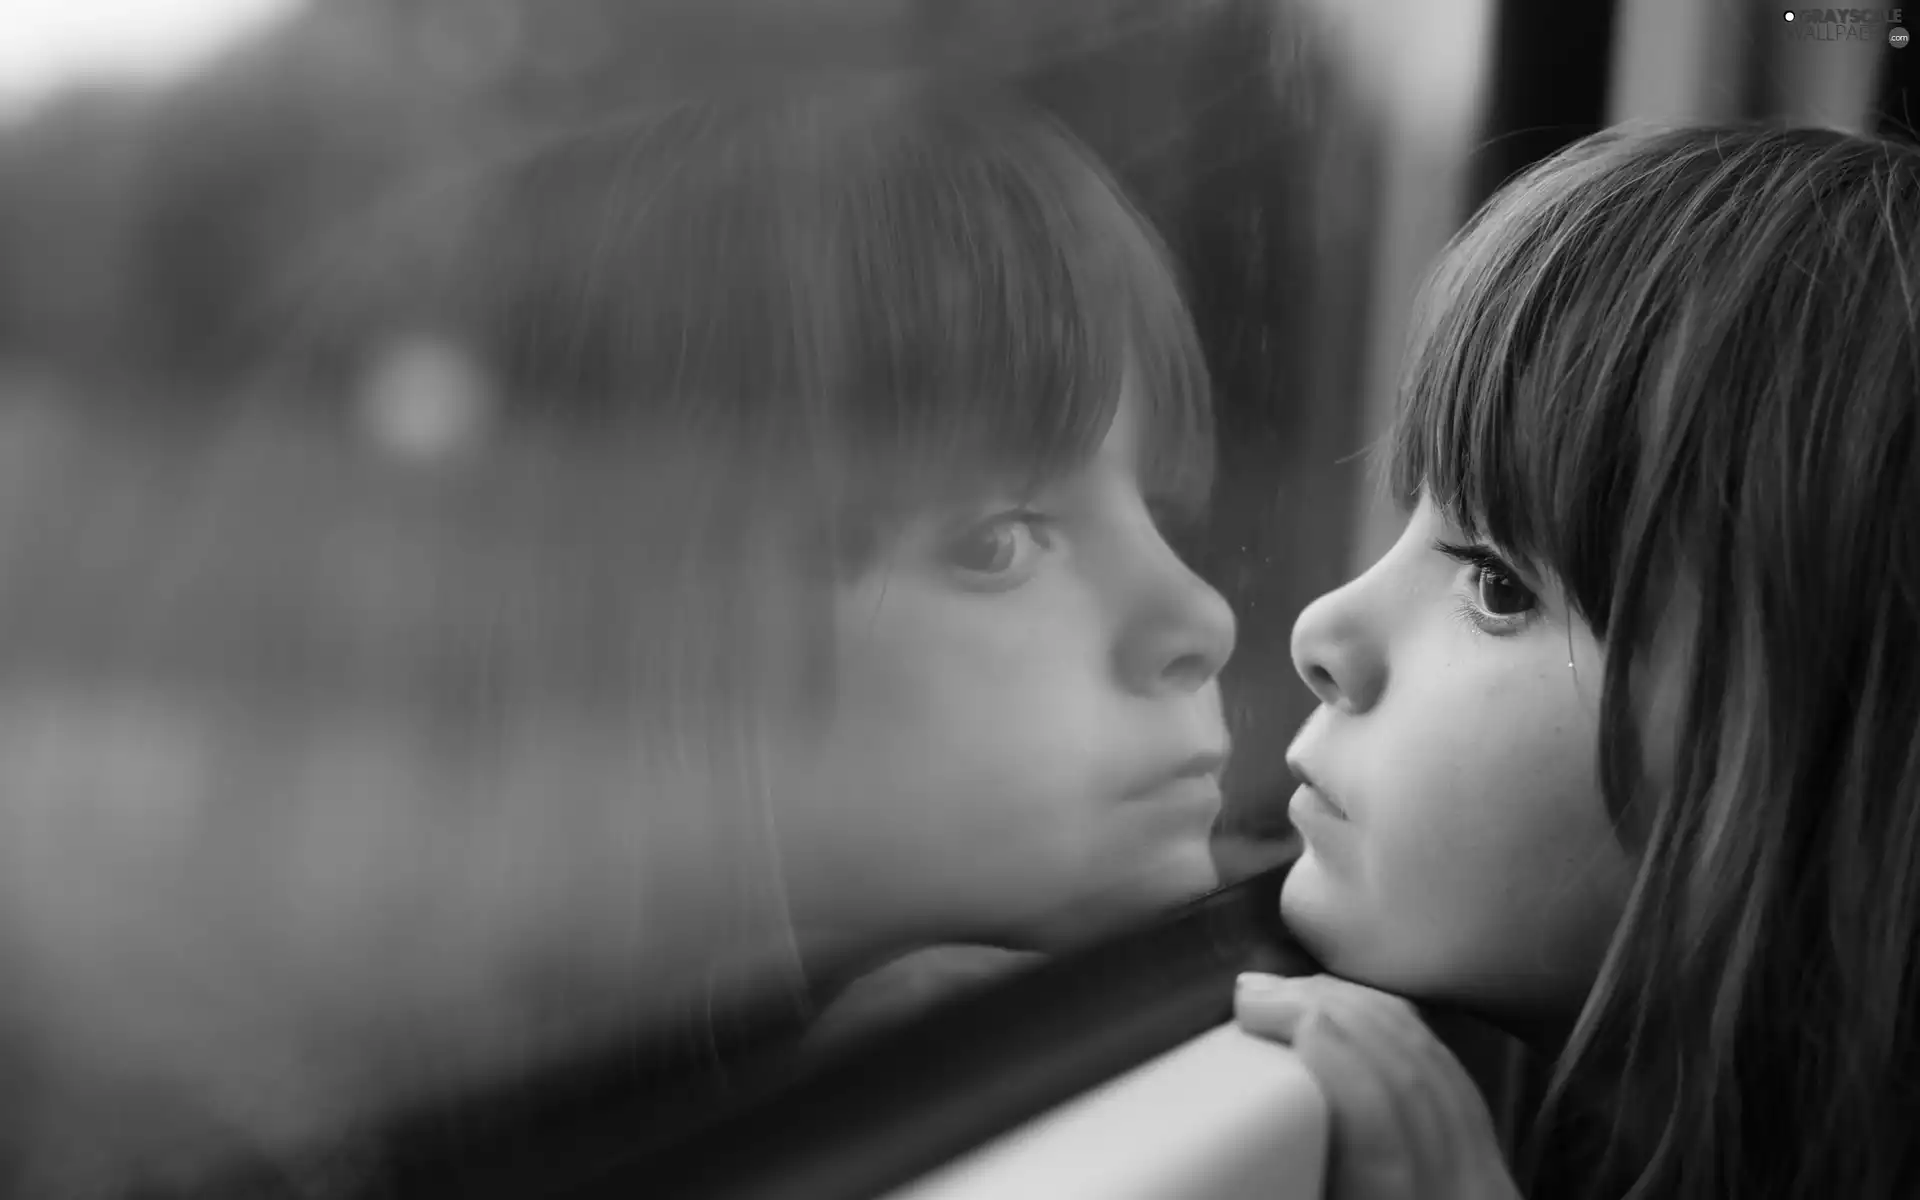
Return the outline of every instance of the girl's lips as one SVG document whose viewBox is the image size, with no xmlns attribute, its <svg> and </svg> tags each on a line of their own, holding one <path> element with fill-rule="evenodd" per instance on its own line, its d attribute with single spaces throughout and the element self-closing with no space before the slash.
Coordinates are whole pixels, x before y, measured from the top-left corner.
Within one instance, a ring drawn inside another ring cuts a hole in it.
<svg viewBox="0 0 1920 1200">
<path fill-rule="evenodd" d="M 1345 811 L 1311 784 L 1302 783 L 1289 802 L 1289 815 L 1297 825 L 1302 821 L 1335 821 L 1345 823 L 1348 819 Z"/>
<path fill-rule="evenodd" d="M 1311 771 L 1300 760 L 1288 757 L 1288 768 L 1301 783 L 1289 806 L 1290 815 L 1297 815 L 1303 810 L 1315 813 L 1322 817 L 1345 821 L 1349 819 L 1348 814 L 1343 805 L 1330 793 L 1320 787 Z"/>
</svg>

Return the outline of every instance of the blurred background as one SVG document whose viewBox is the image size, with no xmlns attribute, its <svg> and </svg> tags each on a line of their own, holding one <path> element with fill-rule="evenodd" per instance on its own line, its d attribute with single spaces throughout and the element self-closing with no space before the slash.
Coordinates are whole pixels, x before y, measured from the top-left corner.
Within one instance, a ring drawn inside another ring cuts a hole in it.
<svg viewBox="0 0 1920 1200">
<path fill-rule="evenodd" d="M 1383 549 L 1396 525 L 1361 461 L 1389 414 L 1407 307 L 1423 270 L 1470 209 L 1519 167 L 1617 118 L 1775 116 L 1905 134 L 1913 52 L 1890 48 L 1888 10 L 1783 10 L 1776 0 L 1060 0 L 0 0 L 0 804 L 0 950 L 19 957 L 0 1015 L 35 1036 L 0 1039 L 22 1072 L 105 1113 L 134 1085 L 115 1064 L 138 1060 L 154 1089 L 213 1056 L 239 1065 L 217 1085 L 253 1114 L 304 1102 L 277 1089 L 275 999 L 333 987 L 370 933 L 351 902 L 379 872 L 452 853 L 424 830 L 483 795 L 614 796 L 631 716 L 600 663 L 594 581 L 624 522 L 604 488 L 624 464 L 592 431 L 515 393 L 498 348 L 418 268 L 458 247 L 459 221 L 421 227 L 369 266 L 354 250 L 390 196 L 430 197 L 451 173 L 541 134 L 727 79 L 884 66 L 998 75 L 1059 115 L 1114 169 L 1180 259 L 1219 393 L 1222 479 L 1195 563 L 1241 614 L 1226 690 L 1238 741 L 1217 848 L 1227 878 L 1287 854 L 1285 744 L 1310 707 L 1286 649 L 1293 615 Z M 304 974 L 271 963 L 269 902 L 328 926 L 329 959 Z M 218 1035 L 130 998 L 160 978 L 180 997 L 220 996 Z M 127 916 L 177 901 L 206 918 L 171 944 Z M 72 1106 L 20 1129 L 18 1159 L 71 1138 Z M 538 813 L 520 813 L 489 835 L 508 859 L 542 838 Z M 461 981 L 435 980 L 411 1000 L 458 997 Z M 112 971 L 72 948 L 113 946 Z"/>
</svg>

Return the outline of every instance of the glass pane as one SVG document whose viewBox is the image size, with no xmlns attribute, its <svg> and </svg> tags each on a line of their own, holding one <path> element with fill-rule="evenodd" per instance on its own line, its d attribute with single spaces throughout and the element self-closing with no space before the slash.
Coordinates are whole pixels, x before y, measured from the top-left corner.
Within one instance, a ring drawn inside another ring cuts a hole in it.
<svg viewBox="0 0 1920 1200">
<path fill-rule="evenodd" d="M 192 1188 L 207 1169 L 267 1160 L 357 1177 L 356 1130 L 638 1036 L 664 1095 L 823 1053 L 1084 941 L 1111 934 L 1288 855 L 1286 738 L 1309 708 L 1287 645 L 1293 616 L 1351 565 L 1371 426 L 1392 137 L 1349 14 L 1282 0 L 967 2 L 332 0 L 326 4 L 182 5 L 168 31 L 133 36 L 104 3 L 48 6 L 28 18 L 40 48 L 0 97 L 0 628 L 0 954 L 8 980 L 0 1049 L 29 1085 L 3 1154 L 9 1192 L 110 1190 L 135 1180 Z"/>
</svg>

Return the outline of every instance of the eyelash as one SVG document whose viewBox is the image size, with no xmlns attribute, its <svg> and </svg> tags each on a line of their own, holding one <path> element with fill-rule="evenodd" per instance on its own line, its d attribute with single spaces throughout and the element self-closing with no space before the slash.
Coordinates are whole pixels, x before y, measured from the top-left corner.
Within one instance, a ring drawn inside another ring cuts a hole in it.
<svg viewBox="0 0 1920 1200">
<path fill-rule="evenodd" d="M 1532 623 L 1539 615 L 1539 597 L 1533 590 L 1520 581 L 1518 574 L 1510 564 L 1491 548 L 1479 545 L 1464 545 L 1435 541 L 1434 549 L 1463 566 L 1475 569 L 1478 577 L 1493 575 L 1504 580 L 1511 586 L 1527 594 L 1534 602 L 1524 613 L 1498 614 L 1488 612 L 1470 597 L 1463 597 L 1456 606 L 1455 615 L 1476 631 L 1494 636 L 1506 636 L 1520 631 Z"/>
</svg>

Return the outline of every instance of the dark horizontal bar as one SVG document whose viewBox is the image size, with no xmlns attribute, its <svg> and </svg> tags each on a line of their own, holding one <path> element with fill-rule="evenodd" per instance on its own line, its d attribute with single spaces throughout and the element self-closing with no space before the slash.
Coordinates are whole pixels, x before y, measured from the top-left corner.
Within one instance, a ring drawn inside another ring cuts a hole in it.
<svg viewBox="0 0 1920 1200">
<path fill-rule="evenodd" d="M 806 1200 L 869 1197 L 905 1183 L 1231 1018 L 1232 978 L 1241 970 L 1258 968 L 1302 975 L 1316 969 L 1306 955 L 1288 942 L 1278 922 L 1278 894 L 1284 867 L 1216 893 L 1163 924 L 1041 968 L 876 1042 L 753 1112 L 684 1143 L 655 1164 L 653 1174 L 623 1173 L 603 1190 L 573 1192 L 577 1196 L 628 1194 L 614 1189 L 675 1180 L 674 1195 L 730 1200 L 779 1197 Z"/>
<path fill-rule="evenodd" d="M 745 1045 L 725 1072 L 689 1050 L 689 1038 L 637 1041 L 495 1091 L 397 1120 L 360 1143 L 373 1149 L 368 1177 L 325 1190 L 365 1200 L 457 1196 L 468 1200 L 619 1197 L 814 1200 L 872 1196 L 910 1181 L 1230 1018 L 1232 977 L 1245 968 L 1300 974 L 1316 969 L 1278 924 L 1278 896 L 1286 865 L 1210 894 L 1146 927 L 1059 958 L 822 1058 L 803 1062 L 784 1052 L 797 1028 L 772 1015 L 761 1028 L 735 1023 Z M 193 1195 L 243 1200 L 312 1195 L 309 1169 L 275 1169 L 250 1173 Z"/>
</svg>

